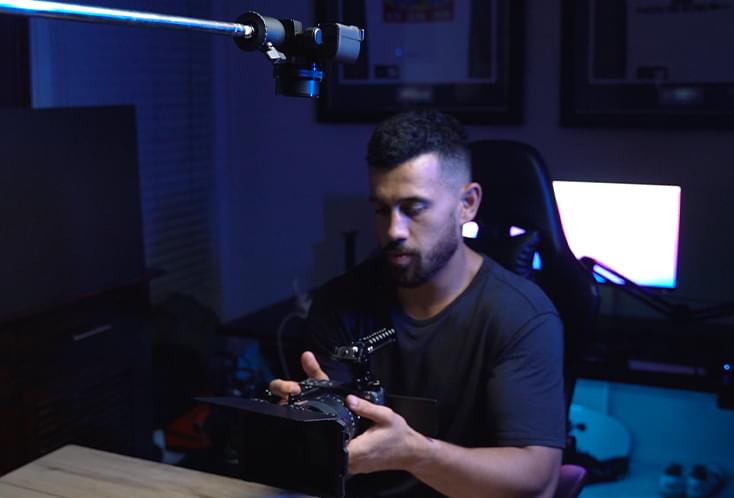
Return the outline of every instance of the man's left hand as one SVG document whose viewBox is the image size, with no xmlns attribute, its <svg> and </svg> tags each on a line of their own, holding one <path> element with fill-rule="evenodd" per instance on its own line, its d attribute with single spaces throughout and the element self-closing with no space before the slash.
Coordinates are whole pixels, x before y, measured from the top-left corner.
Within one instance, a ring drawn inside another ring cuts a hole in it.
<svg viewBox="0 0 734 498">
<path fill-rule="evenodd" d="M 412 429 L 403 418 L 388 407 L 376 405 L 353 395 L 348 395 L 347 400 L 348 407 L 356 414 L 371 420 L 375 424 L 362 434 L 353 439 L 348 445 L 349 463 L 348 469 L 351 474 L 367 473 L 384 470 L 410 470 L 418 462 L 430 443 L 429 439 Z"/>
</svg>

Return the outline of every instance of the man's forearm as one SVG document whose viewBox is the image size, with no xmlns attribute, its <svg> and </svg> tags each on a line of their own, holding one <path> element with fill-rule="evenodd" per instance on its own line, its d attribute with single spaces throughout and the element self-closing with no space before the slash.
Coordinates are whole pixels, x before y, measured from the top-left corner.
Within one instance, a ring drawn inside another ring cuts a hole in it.
<svg viewBox="0 0 734 498">
<path fill-rule="evenodd" d="M 550 498 L 553 494 L 558 476 L 562 450 L 542 446 L 482 448 L 465 448 L 441 441 L 428 438 L 411 428 L 404 418 L 387 407 L 373 404 L 350 394 L 347 398 L 348 407 L 358 415 L 371 419 L 375 423 L 364 433 L 353 439 L 348 446 L 350 472 L 354 474 L 374 472 L 384 470 L 406 470 L 428 485 L 447 496 L 465 498 L 477 497 L 486 498 Z"/>
<path fill-rule="evenodd" d="M 509 447 L 493 448 L 464 448 L 441 441 L 426 439 L 426 444 L 419 448 L 415 458 L 409 465 L 408 470 L 417 478 L 446 496 L 467 498 L 476 497 L 490 497 L 497 498 L 508 497 L 549 498 L 553 496 L 558 476 L 561 459 L 561 450 L 539 446 L 522 448 Z"/>
</svg>

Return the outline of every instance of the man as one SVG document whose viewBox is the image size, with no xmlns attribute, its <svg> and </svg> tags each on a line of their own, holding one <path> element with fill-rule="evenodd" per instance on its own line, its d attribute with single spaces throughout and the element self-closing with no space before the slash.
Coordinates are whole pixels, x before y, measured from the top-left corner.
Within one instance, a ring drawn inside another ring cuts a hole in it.
<svg viewBox="0 0 734 498">
<path fill-rule="evenodd" d="M 374 209 L 381 254 L 328 284 L 316 295 L 310 314 L 309 350 L 300 358 L 307 377 L 345 380 L 350 376 L 345 366 L 328 358 L 334 347 L 349 344 L 355 339 L 386 326 L 397 329 L 397 341 L 372 356 L 372 371 L 390 393 L 438 400 L 438 437 L 434 439 L 418 432 L 397 412 L 350 395 L 346 401 L 353 412 L 374 422 L 371 427 L 348 443 L 349 465 L 348 496 L 552 497 L 554 491 L 565 440 L 565 420 L 562 379 L 562 329 L 557 312 L 539 288 L 468 247 L 462 240 L 462 226 L 474 218 L 481 200 L 481 185 L 473 183 L 465 133 L 455 119 L 437 112 L 423 111 L 400 114 L 378 125 L 368 144 L 370 199 Z M 281 396 L 299 392 L 298 383 L 274 379 L 270 389 Z"/>
</svg>

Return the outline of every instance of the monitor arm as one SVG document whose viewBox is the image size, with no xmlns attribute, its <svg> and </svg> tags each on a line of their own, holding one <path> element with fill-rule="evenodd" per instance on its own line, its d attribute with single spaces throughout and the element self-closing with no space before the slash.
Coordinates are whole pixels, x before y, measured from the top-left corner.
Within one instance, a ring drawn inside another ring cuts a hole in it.
<svg viewBox="0 0 734 498">
<path fill-rule="evenodd" d="M 600 277 L 605 282 L 627 294 L 674 321 L 679 322 L 701 321 L 712 320 L 734 316 L 734 303 L 723 303 L 701 308 L 693 308 L 684 304 L 676 304 L 668 301 L 637 284 L 608 266 L 592 258 L 585 256 L 579 260 L 593 275 Z"/>
</svg>

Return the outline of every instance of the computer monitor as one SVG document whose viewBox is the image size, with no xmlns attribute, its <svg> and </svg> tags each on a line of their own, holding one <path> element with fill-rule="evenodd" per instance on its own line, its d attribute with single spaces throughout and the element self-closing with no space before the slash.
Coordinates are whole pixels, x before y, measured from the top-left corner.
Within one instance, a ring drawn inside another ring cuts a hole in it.
<svg viewBox="0 0 734 498">
<path fill-rule="evenodd" d="M 631 184 L 576 181 L 554 181 L 553 186 L 564 233 L 571 250 L 577 258 L 588 256 L 602 263 L 642 287 L 675 288 L 677 281 L 680 204 L 681 187 L 672 185 Z M 609 275 L 609 280 L 615 281 L 614 275 Z"/>
</svg>

